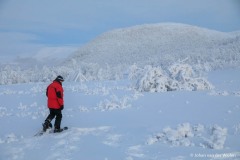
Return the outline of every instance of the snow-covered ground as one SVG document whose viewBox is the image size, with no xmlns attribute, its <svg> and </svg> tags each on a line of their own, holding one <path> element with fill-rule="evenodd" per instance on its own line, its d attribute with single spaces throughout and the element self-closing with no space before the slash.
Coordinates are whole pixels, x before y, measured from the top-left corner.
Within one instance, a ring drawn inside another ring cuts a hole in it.
<svg viewBox="0 0 240 160">
<path fill-rule="evenodd" d="M 49 113 L 46 104 L 45 89 L 48 83 L 38 83 L 7 85 L 0 86 L 0 124 L 2 129 L 0 131 L 0 160 L 16 159 L 20 160 L 31 159 L 61 160 L 74 159 L 109 160 L 158 159 L 223 159 L 236 160 L 240 158 L 240 85 L 240 70 L 237 69 L 209 72 L 208 77 L 209 81 L 215 86 L 215 89 L 204 91 L 179 91 L 146 93 L 148 92 L 138 92 L 131 87 L 131 83 L 127 80 L 111 81 L 95 81 L 78 83 L 72 82 L 64 82 L 65 96 L 65 108 L 63 112 L 63 117 L 62 126 L 69 126 L 69 130 L 58 134 L 48 133 L 40 137 L 34 137 L 34 134 L 41 129 L 41 124 Z"/>
<path fill-rule="evenodd" d="M 43 160 L 68 160 L 72 159 L 93 160 L 175 160 L 187 160 L 197 159 L 206 160 L 213 159 L 240 160 L 240 67 L 240 40 L 239 32 L 225 33 L 182 24 L 171 24 L 144 25 L 110 31 L 101 35 L 91 42 L 82 47 L 69 57 L 65 56 L 57 60 L 61 65 L 53 63 L 44 66 L 36 64 L 40 61 L 45 62 L 56 55 L 57 51 L 50 56 L 45 54 L 46 52 L 39 53 L 34 57 L 22 59 L 8 64 L 0 63 L 0 156 L 0 160 L 23 160 L 28 159 Z M 63 83 L 65 98 L 65 107 L 63 114 L 62 127 L 68 126 L 70 130 L 54 134 L 49 132 L 39 137 L 33 136 L 42 128 L 42 124 L 48 114 L 45 91 L 48 84 L 59 74 L 67 80 Z"/>
</svg>

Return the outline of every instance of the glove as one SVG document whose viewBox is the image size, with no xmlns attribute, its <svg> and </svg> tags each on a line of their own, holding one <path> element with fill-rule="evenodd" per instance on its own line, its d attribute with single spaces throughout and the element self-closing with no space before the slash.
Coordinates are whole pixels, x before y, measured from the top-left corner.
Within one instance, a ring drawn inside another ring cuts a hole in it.
<svg viewBox="0 0 240 160">
<path fill-rule="evenodd" d="M 62 111 L 64 109 L 64 105 L 63 104 L 60 108 Z"/>
</svg>

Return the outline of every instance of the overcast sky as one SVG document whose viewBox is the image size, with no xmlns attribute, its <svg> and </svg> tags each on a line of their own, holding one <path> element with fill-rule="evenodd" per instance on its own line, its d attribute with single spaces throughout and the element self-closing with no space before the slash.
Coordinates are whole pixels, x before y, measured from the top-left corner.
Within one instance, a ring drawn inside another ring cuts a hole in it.
<svg viewBox="0 0 240 160">
<path fill-rule="evenodd" d="M 171 22 L 184 23 L 225 32 L 240 30 L 240 0 L 0 0 L 0 54 L 2 59 L 11 56 L 30 56 L 48 50 L 45 48 L 64 48 L 62 54 L 77 48 L 93 39 L 102 33 L 113 29 L 145 24 Z"/>
</svg>

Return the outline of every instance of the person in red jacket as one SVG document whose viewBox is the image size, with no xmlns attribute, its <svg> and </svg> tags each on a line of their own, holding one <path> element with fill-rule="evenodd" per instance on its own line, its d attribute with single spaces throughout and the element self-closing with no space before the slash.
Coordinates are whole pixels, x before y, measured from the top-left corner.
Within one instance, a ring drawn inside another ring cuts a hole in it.
<svg viewBox="0 0 240 160">
<path fill-rule="evenodd" d="M 46 95 L 48 99 L 47 102 L 50 113 L 43 124 L 43 131 L 45 132 L 48 128 L 52 128 L 52 126 L 51 121 L 55 118 L 54 128 L 54 132 L 60 132 L 64 130 L 60 127 L 61 125 L 62 115 L 62 111 L 64 108 L 64 96 L 63 92 L 64 92 L 62 85 L 62 83 L 64 80 L 62 76 L 57 76 L 55 80 L 48 86 L 46 91 Z"/>
</svg>

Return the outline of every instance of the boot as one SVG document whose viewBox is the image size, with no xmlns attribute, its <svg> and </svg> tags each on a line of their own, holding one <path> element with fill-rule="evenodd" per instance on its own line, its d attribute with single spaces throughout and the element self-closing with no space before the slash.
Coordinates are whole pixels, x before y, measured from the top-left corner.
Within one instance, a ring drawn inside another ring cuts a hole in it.
<svg viewBox="0 0 240 160">
<path fill-rule="evenodd" d="M 52 125 L 50 121 L 49 120 L 45 120 L 45 123 L 42 124 L 43 128 L 43 130 L 45 133 L 47 129 L 52 128 Z"/>
</svg>

